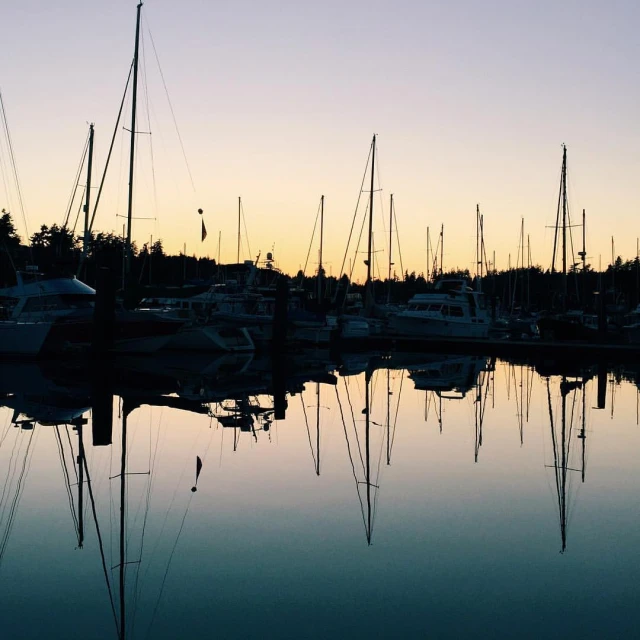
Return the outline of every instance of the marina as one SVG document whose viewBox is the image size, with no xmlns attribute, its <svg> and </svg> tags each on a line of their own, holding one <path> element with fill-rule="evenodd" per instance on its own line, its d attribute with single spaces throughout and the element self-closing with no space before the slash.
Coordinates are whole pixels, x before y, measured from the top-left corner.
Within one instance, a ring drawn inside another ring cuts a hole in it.
<svg viewBox="0 0 640 640">
<path fill-rule="evenodd" d="M 219 637 L 227 639 L 492 638 L 616 640 L 638 636 L 640 444 L 640 253 L 637 103 L 638 3 L 601 4 L 443 3 L 190 3 L 52 3 L 36 0 L 3 9 L 5 64 L 0 87 L 0 633 L 3 640 L 152 640 Z"/>
</svg>

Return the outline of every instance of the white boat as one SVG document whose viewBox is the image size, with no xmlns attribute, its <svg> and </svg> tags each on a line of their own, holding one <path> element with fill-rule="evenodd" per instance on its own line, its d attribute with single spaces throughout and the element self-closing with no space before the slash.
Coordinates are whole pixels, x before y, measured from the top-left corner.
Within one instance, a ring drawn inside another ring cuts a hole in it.
<svg viewBox="0 0 640 640">
<path fill-rule="evenodd" d="M 11 320 L 0 321 L 0 355 L 4 355 L 35 356 L 39 355 L 51 329 L 52 323 L 43 321 L 39 322 L 26 322 Z"/>
<path fill-rule="evenodd" d="M 95 290 L 74 277 L 48 277 L 36 271 L 16 272 L 17 285 L 0 290 L 0 308 L 4 319 L 22 324 L 46 324 L 49 330 L 45 347 L 48 351 L 56 352 L 89 348 L 92 344 L 94 321 Z M 118 310 L 114 326 L 113 351 L 133 353 L 150 353 L 164 347 L 185 322 L 169 318 L 164 318 L 156 314 L 141 315 L 134 312 Z M 35 339 L 42 329 L 32 329 Z"/>
<path fill-rule="evenodd" d="M 17 271 L 16 276 L 16 286 L 0 289 L 0 307 L 6 319 L 17 320 L 23 322 L 32 321 L 51 321 L 82 309 L 93 309 L 96 294 L 95 290 L 75 278 L 63 277 L 48 277 L 35 271 Z"/>
<path fill-rule="evenodd" d="M 396 336 L 430 337 L 487 338 L 491 322 L 490 314 L 483 294 L 472 290 L 463 279 L 444 279 L 439 281 L 431 292 L 416 295 L 410 300 L 406 309 L 390 316 L 388 321 L 390 332 Z"/>
</svg>

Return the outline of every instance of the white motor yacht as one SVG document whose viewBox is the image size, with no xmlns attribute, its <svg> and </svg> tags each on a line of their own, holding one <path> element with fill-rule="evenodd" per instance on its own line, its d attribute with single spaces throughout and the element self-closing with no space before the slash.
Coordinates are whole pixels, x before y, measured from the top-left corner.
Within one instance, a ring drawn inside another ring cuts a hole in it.
<svg viewBox="0 0 640 640">
<path fill-rule="evenodd" d="M 491 321 L 490 314 L 483 294 L 472 290 L 464 279 L 444 279 L 437 282 L 434 289 L 428 293 L 417 294 L 409 300 L 408 308 L 388 317 L 389 329 L 394 335 L 412 337 L 426 337 L 488 338 Z"/>
<path fill-rule="evenodd" d="M 45 329 L 35 325 L 47 325 L 49 329 L 38 351 L 56 352 L 89 348 L 92 344 L 94 324 L 94 308 L 96 291 L 74 277 L 47 276 L 33 270 L 16 273 L 16 285 L 0 289 L 0 309 L 3 320 L 18 324 L 6 328 L 7 336 L 9 331 L 33 331 L 34 351 L 36 340 Z M 134 353 L 150 353 L 164 346 L 182 326 L 184 322 L 149 314 L 143 316 L 134 312 L 116 310 L 113 337 L 113 350 Z"/>
</svg>

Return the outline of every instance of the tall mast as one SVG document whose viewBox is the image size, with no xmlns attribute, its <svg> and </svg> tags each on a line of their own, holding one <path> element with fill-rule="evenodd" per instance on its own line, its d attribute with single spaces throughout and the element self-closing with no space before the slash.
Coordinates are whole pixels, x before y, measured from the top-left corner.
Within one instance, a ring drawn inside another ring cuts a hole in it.
<svg viewBox="0 0 640 640">
<path fill-rule="evenodd" d="M 82 255 L 83 261 L 87 259 L 89 240 L 89 217 L 90 201 L 91 187 L 92 167 L 93 155 L 94 133 L 94 124 L 92 123 L 89 127 L 89 138 L 88 155 L 87 172 L 86 187 L 84 211 L 85 215 L 84 220 L 83 252 Z"/>
<path fill-rule="evenodd" d="M 390 194 L 389 226 L 389 252 L 388 275 L 388 290 L 387 303 L 389 304 L 391 300 L 391 275 L 393 262 L 392 261 L 392 241 L 393 219 L 393 194 Z"/>
<path fill-rule="evenodd" d="M 586 270 L 586 213 L 583 207 L 582 218 L 582 251 L 579 252 L 579 256 L 581 257 L 582 261 L 582 271 L 583 291 L 583 295 L 582 306 L 586 305 L 587 295 Z"/>
<path fill-rule="evenodd" d="M 486 258 L 486 255 L 484 239 L 484 217 L 482 213 L 480 216 L 480 274 L 481 280 L 484 276 L 484 270 Z"/>
<path fill-rule="evenodd" d="M 441 251 L 440 262 L 440 275 L 443 275 L 443 254 L 444 232 L 444 226 L 442 223 L 441 228 L 441 235 L 440 233 L 441 238 L 440 247 Z"/>
<path fill-rule="evenodd" d="M 140 32 L 140 23 L 141 9 L 144 3 L 140 2 L 137 6 L 136 33 L 133 66 L 132 105 L 131 126 L 129 176 L 128 206 L 127 219 L 127 235 L 125 251 L 126 255 L 125 271 L 127 278 L 130 274 L 131 270 L 132 249 L 131 236 L 133 201 L 134 173 L 135 151 L 136 128 L 137 93 L 138 81 L 139 40 Z"/>
<path fill-rule="evenodd" d="M 614 238 L 612 235 L 611 240 L 611 263 L 612 285 L 611 284 L 612 289 L 613 301 L 615 302 L 616 295 L 615 288 L 615 249 Z"/>
<path fill-rule="evenodd" d="M 241 233 L 241 197 L 238 197 L 238 222 L 237 245 L 237 263 L 240 263 L 240 255 Z"/>
<path fill-rule="evenodd" d="M 321 197 L 320 227 L 320 241 L 319 256 L 318 279 L 318 295 L 317 293 L 318 304 L 322 303 L 321 302 L 322 298 L 323 286 L 322 288 L 324 271 L 323 270 L 323 247 L 324 203 L 324 194 Z"/>
<path fill-rule="evenodd" d="M 566 243 L 567 221 L 567 190 L 566 181 L 567 159 L 567 151 L 566 144 L 563 148 L 562 182 L 562 257 L 563 279 L 563 307 L 566 308 L 567 288 L 567 248 Z"/>
<path fill-rule="evenodd" d="M 640 238 L 637 238 L 636 243 L 637 247 L 636 248 L 636 302 L 640 305 Z"/>
<path fill-rule="evenodd" d="M 530 236 L 527 233 L 527 311 L 529 311 L 531 305 L 530 302 L 530 283 L 531 261 Z"/>
<path fill-rule="evenodd" d="M 480 278 L 480 265 L 481 261 L 480 254 L 480 217 L 479 204 L 477 204 L 476 209 L 476 286 L 478 291 L 482 290 L 481 289 Z"/>
<path fill-rule="evenodd" d="M 427 227 L 427 278 L 427 282 L 430 282 L 430 229 L 431 228 Z"/>
<path fill-rule="evenodd" d="M 372 302 L 373 293 L 372 290 L 372 247 L 373 225 L 374 193 L 375 163 L 376 141 L 376 134 L 374 134 L 372 141 L 372 154 L 371 171 L 370 192 L 369 215 L 368 245 L 367 254 L 367 269 L 366 292 L 367 299 L 366 302 L 369 306 Z"/>
</svg>

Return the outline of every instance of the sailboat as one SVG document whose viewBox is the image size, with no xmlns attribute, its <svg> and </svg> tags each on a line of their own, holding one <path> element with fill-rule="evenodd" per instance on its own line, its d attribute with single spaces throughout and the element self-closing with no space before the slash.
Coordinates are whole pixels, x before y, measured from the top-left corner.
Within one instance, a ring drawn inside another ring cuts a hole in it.
<svg viewBox="0 0 640 640">
<path fill-rule="evenodd" d="M 569 341 L 592 341 L 601 339 L 606 336 L 606 317 L 602 306 L 604 302 L 600 299 L 601 314 L 585 313 L 584 309 L 571 304 L 568 283 L 568 278 L 570 269 L 568 251 L 569 245 L 573 246 L 571 238 L 567 239 L 567 234 L 571 235 L 572 227 L 567 194 L 567 147 L 563 144 L 563 156 L 556 219 L 551 274 L 557 274 L 556 259 L 559 247 L 561 254 L 560 289 L 558 293 L 560 312 L 540 314 L 537 324 L 542 339 Z M 583 247 L 580 253 L 583 266 L 583 277 L 586 277 L 585 215 L 583 210 Z M 577 271 L 576 274 L 576 290 L 574 298 L 578 301 Z"/>
</svg>

